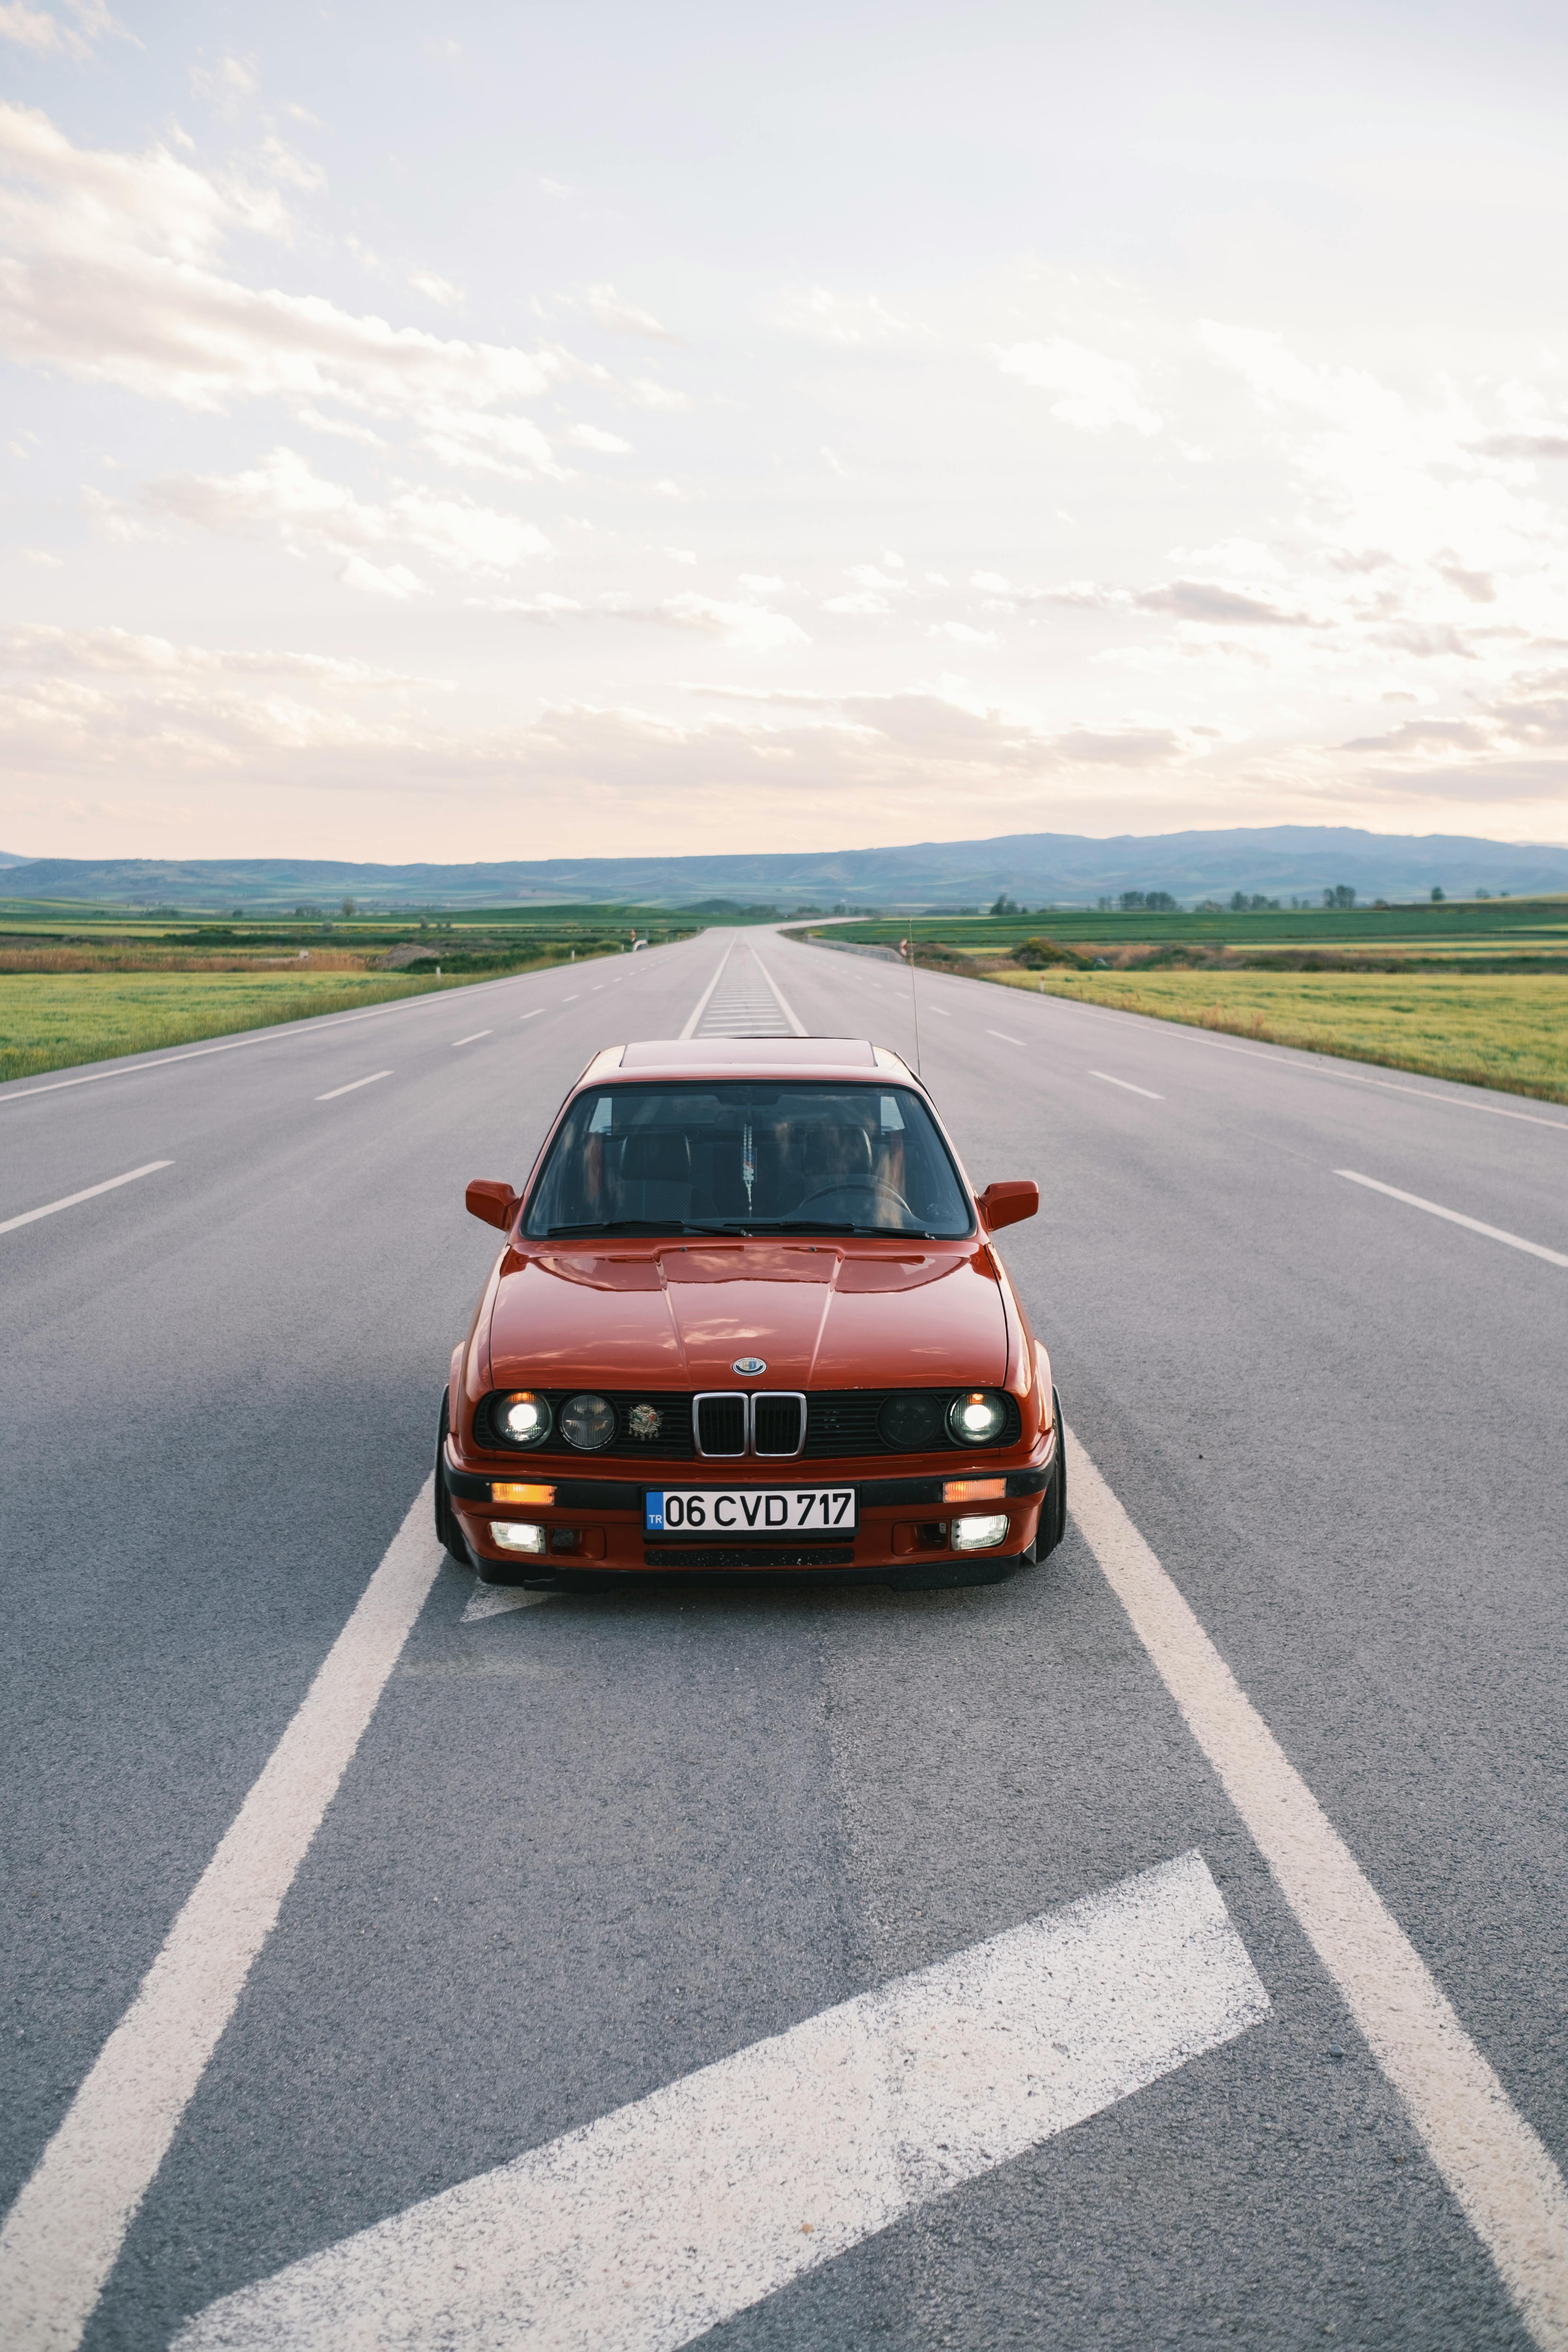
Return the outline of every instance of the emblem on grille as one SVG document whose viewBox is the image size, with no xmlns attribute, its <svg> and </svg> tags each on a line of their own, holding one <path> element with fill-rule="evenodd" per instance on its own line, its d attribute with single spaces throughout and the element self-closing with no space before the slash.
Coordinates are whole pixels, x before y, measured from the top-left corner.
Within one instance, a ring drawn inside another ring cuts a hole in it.
<svg viewBox="0 0 1568 2352">
<path fill-rule="evenodd" d="M 632 1436 L 640 1439 L 650 1439 L 658 1435 L 661 1423 L 661 1416 L 658 1409 L 646 1402 L 633 1405 L 628 1416 L 628 1424 Z"/>
<path fill-rule="evenodd" d="M 762 1375 L 768 1367 L 763 1360 L 754 1357 L 748 1357 L 734 1360 L 731 1370 L 736 1374 L 749 1377 Z"/>
</svg>

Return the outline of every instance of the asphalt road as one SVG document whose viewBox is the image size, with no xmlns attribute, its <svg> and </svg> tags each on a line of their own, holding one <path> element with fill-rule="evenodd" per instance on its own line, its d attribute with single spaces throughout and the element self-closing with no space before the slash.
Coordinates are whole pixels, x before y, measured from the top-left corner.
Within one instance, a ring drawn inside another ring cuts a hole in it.
<svg viewBox="0 0 1568 2352">
<path fill-rule="evenodd" d="M 947 1593 L 684 1588 L 569 1598 L 472 1617 L 473 1579 L 444 1564 L 129 2229 L 83 2339 L 89 2347 L 160 2347 L 221 2296 L 898 1978 L 1195 1852 L 1268 1997 L 1267 2014 L 1122 2095 L 722 2317 L 704 2341 L 759 2347 L 1527 2347 L 1531 2335 L 1079 1528 L 1047 1565 L 1000 1586 Z M 1005 1242 L 1079 1439 L 1544 2147 L 1568 2160 L 1563 1399 L 1568 1371 L 1568 1112 L 922 974 L 921 1058 L 973 1178 L 1036 1176 L 1043 1209 Z M 683 1029 L 727 945 L 700 940 L 193 1053 L 0 1088 L 0 1223 L 159 1160 L 135 1181 L 1 1234 L 7 1653 L 0 2203 L 26 2183 L 392 1542 L 426 1476 L 445 1366 L 490 1264 L 491 1236 L 461 1209 L 468 1178 L 522 1176 L 559 1097 L 599 1045 Z M 705 1018 L 735 1007 L 914 1050 L 907 973 L 764 935 L 742 946 Z"/>
</svg>

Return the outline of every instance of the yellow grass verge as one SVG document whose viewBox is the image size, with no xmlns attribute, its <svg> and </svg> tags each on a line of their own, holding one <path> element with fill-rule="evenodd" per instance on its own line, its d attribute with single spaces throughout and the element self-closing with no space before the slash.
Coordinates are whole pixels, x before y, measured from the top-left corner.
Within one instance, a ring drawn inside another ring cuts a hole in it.
<svg viewBox="0 0 1568 2352">
<path fill-rule="evenodd" d="M 464 980 L 384 973 L 359 976 L 338 971 L 307 975 L 297 967 L 272 973 L 158 972 L 0 975 L 0 1081 L 153 1049 L 169 1048 L 219 1035 L 465 985 Z"/>
<path fill-rule="evenodd" d="M 1065 972 L 993 974 L 1003 985 L 1073 998 L 1228 1034 L 1568 1103 L 1568 978 L 1520 975 L 1291 973 L 1191 971 Z"/>
</svg>

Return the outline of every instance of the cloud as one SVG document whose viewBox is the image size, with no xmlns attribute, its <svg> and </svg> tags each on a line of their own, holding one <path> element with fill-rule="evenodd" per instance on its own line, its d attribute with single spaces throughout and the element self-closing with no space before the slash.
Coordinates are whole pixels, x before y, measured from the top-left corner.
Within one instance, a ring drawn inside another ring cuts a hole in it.
<svg viewBox="0 0 1568 2352">
<path fill-rule="evenodd" d="M 1132 601 L 1139 610 L 1167 614 L 1181 620 L 1215 625 L 1306 625 L 1306 616 L 1215 583 L 1191 580 L 1180 580 L 1137 594 Z"/>
<path fill-rule="evenodd" d="M 564 437 L 572 446 L 605 454 L 622 455 L 631 452 L 632 445 L 622 437 L 601 428 L 588 424 L 577 424 L 568 428 Z"/>
<path fill-rule="evenodd" d="M 999 642 L 994 632 L 984 631 L 956 620 L 950 620 L 932 626 L 930 635 L 942 635 L 961 645 L 994 649 Z"/>
<path fill-rule="evenodd" d="M 845 346 L 874 346 L 928 331 L 896 315 L 875 295 L 844 297 L 819 287 L 782 296 L 767 309 L 768 323 L 780 331 L 818 341 Z"/>
<path fill-rule="evenodd" d="M 353 567 L 343 574 L 348 583 L 403 597 L 416 591 L 421 583 L 400 563 L 386 568 L 375 560 L 387 549 L 410 549 L 456 572 L 510 572 L 525 560 L 549 551 L 549 542 L 532 523 L 499 510 L 419 488 L 402 489 L 381 505 L 361 501 L 351 490 L 315 473 L 307 461 L 287 447 L 278 447 L 257 467 L 230 477 L 188 475 L 167 477 L 148 486 L 142 503 L 151 512 L 226 536 L 273 535 L 287 545 L 325 551 Z"/>
<path fill-rule="evenodd" d="M 63 54 L 80 59 L 89 55 L 93 41 L 110 33 L 125 35 L 100 0 L 68 0 L 68 20 L 27 4 L 29 0 L 7 0 L 0 8 L 0 37 L 40 55 Z"/>
<path fill-rule="evenodd" d="M 321 166 L 289 146 L 275 135 L 268 135 L 259 151 L 263 164 L 271 178 L 308 194 L 321 193 L 327 187 L 327 175 Z"/>
<path fill-rule="evenodd" d="M 323 297 L 246 287 L 218 267 L 225 242 L 240 230 L 287 243 L 292 224 L 278 190 L 205 173 L 162 145 L 137 154 L 76 148 L 41 111 L 0 104 L 0 237 L 11 258 L 0 270 L 0 345 L 13 359 L 199 411 L 220 411 L 242 400 L 274 397 L 365 418 L 404 418 L 425 429 L 452 463 L 480 462 L 487 435 L 522 426 L 512 412 L 570 371 L 567 354 L 457 340 L 344 310 Z M 548 446 L 535 426 L 520 435 L 532 464 Z"/>
<path fill-rule="evenodd" d="M 1052 415 L 1079 430 L 1099 433 L 1121 425 L 1150 437 L 1163 431 L 1163 419 L 1143 402 L 1136 371 L 1130 365 L 1062 339 L 1021 343 L 994 353 L 1003 373 L 1017 376 L 1035 388 L 1059 394 L 1051 409 Z"/>
<path fill-rule="evenodd" d="M 227 118 L 233 116 L 243 102 L 255 97 L 261 88 L 260 76 L 255 59 L 226 54 L 215 68 L 193 68 L 189 79 L 193 92 Z"/>
<path fill-rule="evenodd" d="M 656 340 L 673 342 L 680 340 L 647 311 L 622 299 L 612 285 L 601 284 L 591 288 L 585 300 L 585 308 L 599 325 L 614 331 L 627 332 Z"/>
<path fill-rule="evenodd" d="M 631 380 L 626 388 L 629 396 L 636 404 L 653 410 L 673 413 L 689 410 L 693 404 L 684 393 L 668 387 L 650 378 L 642 377 Z"/>
<path fill-rule="evenodd" d="M 787 615 L 752 603 L 716 600 L 689 592 L 654 601 L 641 601 L 621 592 L 604 592 L 587 600 L 545 592 L 525 599 L 494 598 L 483 600 L 488 608 L 529 620 L 553 625 L 568 620 L 615 620 L 645 624 L 716 636 L 728 646 L 754 653 L 765 653 L 811 642 L 805 632 Z"/>
<path fill-rule="evenodd" d="M 25 624 L 0 631 L 0 667 L 40 674 L 110 676 L 160 679 L 204 679 L 215 677 L 290 677 L 323 687 L 359 688 L 429 685 L 436 682 L 361 662 L 311 654 L 264 649 L 214 649 L 185 645 L 114 626 L 73 630 L 54 625 Z"/>
</svg>

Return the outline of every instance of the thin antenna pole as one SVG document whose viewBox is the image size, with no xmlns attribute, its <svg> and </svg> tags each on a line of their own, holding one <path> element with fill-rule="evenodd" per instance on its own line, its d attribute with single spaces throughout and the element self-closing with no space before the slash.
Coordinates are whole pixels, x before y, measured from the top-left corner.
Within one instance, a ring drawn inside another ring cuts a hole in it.
<svg viewBox="0 0 1568 2352">
<path fill-rule="evenodd" d="M 916 983 L 916 943 L 915 909 L 910 909 L 908 938 L 911 982 L 911 1007 L 913 1019 L 915 1067 L 917 1076 L 921 1076 L 918 1001 L 918 992 Z"/>
</svg>

